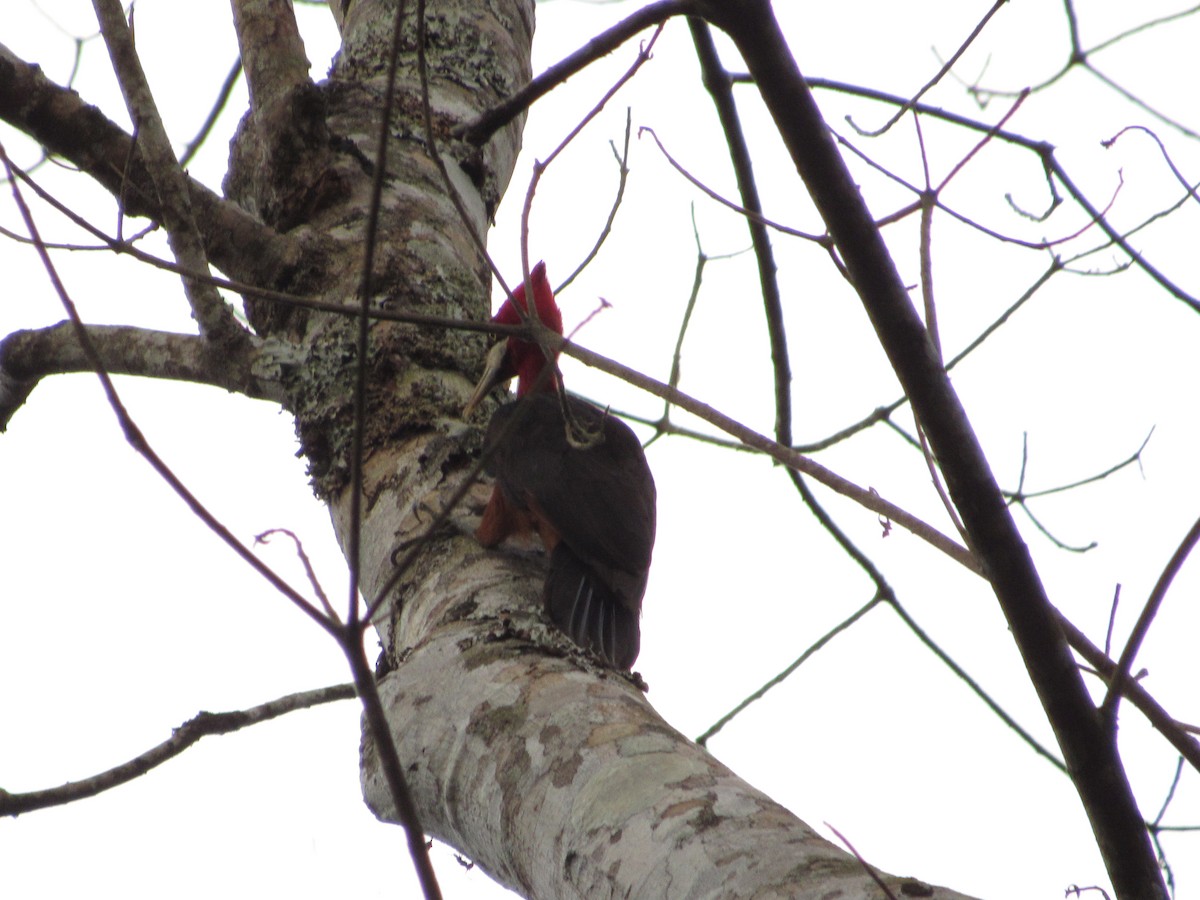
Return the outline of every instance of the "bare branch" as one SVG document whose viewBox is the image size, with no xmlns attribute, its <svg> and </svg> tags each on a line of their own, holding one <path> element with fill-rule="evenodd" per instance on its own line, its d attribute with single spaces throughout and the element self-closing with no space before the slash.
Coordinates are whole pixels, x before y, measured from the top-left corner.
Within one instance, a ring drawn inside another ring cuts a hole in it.
<svg viewBox="0 0 1200 900">
<path fill-rule="evenodd" d="M 237 32 L 241 63 L 245 70 L 252 114 L 261 121 L 274 115 L 278 106 L 289 98 L 296 89 L 309 84 L 309 64 L 298 29 L 292 4 L 286 0 L 255 0 L 232 0 L 233 23 Z"/>
<path fill-rule="evenodd" d="M 748 695 L 728 712 L 719 718 L 702 733 L 693 740 L 701 746 L 707 746 L 707 742 L 742 712 L 772 689 L 784 681 L 809 659 L 826 645 L 835 637 L 848 629 L 885 599 L 881 596 L 877 595 L 806 648 L 795 660 L 753 692 Z"/>
<path fill-rule="evenodd" d="M 354 420 L 351 451 L 350 518 L 346 556 L 350 570 L 346 620 L 339 639 L 363 703 L 365 717 L 381 757 L 384 775 L 405 831 L 409 852 L 426 900 L 440 900 L 442 895 L 428 851 L 419 813 L 401 763 L 396 746 L 362 642 L 371 617 L 360 617 L 361 542 L 366 420 L 367 360 L 375 256 L 391 126 L 391 115 L 396 99 L 396 78 L 406 7 L 403 0 L 396 5 L 387 64 L 385 92 L 380 116 L 368 217 L 364 236 L 365 246 L 359 283 L 353 406 Z M 423 0 L 417 0 L 417 41 L 425 108 L 428 117 L 428 90 L 424 69 L 425 7 Z"/>
<path fill-rule="evenodd" d="M 1024 491 L 1023 486 L 1023 479 L 1017 490 L 1007 494 L 1013 502 L 1023 502 L 1034 498 L 1043 497 L 1072 490 L 1082 486 L 1100 481 L 1140 460 L 1142 454 L 1154 433 L 1155 428 L 1152 428 L 1136 451 L 1118 462 L 1097 473 L 1066 484 L 1035 491 Z"/>
<path fill-rule="evenodd" d="M 1117 893 L 1144 894 L 1155 886 L 1165 895 L 1158 867 L 1131 789 L 1114 748 L 1097 750 L 1103 739 L 1099 719 L 1068 650 L 1043 587 L 964 410 L 936 354 L 852 177 L 827 134 L 827 127 L 793 59 L 767 0 L 750 0 L 733 10 L 714 2 L 705 4 L 707 14 L 727 32 L 743 55 L 787 148 L 829 229 L 883 347 L 929 437 L 954 500 L 1010 626 L 1029 674 L 1058 739 Z"/>
<path fill-rule="evenodd" d="M 206 271 L 207 261 L 197 223 L 192 213 L 187 181 L 172 148 L 135 49 L 132 36 L 119 0 L 92 0 L 131 118 L 142 140 L 141 148 L 158 197 L 162 203 L 163 222 L 174 256 L 186 268 L 196 271 Z M 249 337 L 216 290 L 202 281 L 183 278 L 184 291 L 202 333 L 219 346 L 244 346 Z"/>
<path fill-rule="evenodd" d="M 623 43 L 649 27 L 660 24 L 675 16 L 688 14 L 694 4 L 693 0 L 659 0 L 642 8 L 548 69 L 507 100 L 474 120 L 453 130 L 452 134 L 478 146 L 486 142 L 491 135 L 510 122 L 548 92 L 587 66 L 618 48 Z"/>
<path fill-rule="evenodd" d="M 785 447 L 709 406 L 669 386 L 600 355 L 551 335 L 547 340 L 559 351 L 579 360 L 585 364 L 620 378 L 697 416 L 738 439 L 746 445 L 767 454 L 784 465 L 810 476 L 834 491 L 850 498 L 879 515 L 893 520 L 976 574 L 984 574 L 980 564 L 969 551 L 931 526 L 875 493 L 856 485 L 789 447 Z"/>
<path fill-rule="evenodd" d="M 878 129 L 866 131 L 854 126 L 861 134 L 871 137 L 880 136 L 888 130 L 931 89 L 939 83 L 972 44 L 995 14 L 1006 4 L 1009 0 L 996 0 L 992 7 L 988 10 L 952 56 L 944 63 L 940 69 L 910 100 L 906 102 Z"/>
<path fill-rule="evenodd" d="M 1003 130 L 996 130 L 995 135 L 998 139 L 1035 151 L 1041 159 L 1047 173 L 1060 181 L 1072 197 L 1088 214 L 1092 221 L 1099 225 L 1112 242 L 1121 248 L 1135 264 L 1172 295 L 1183 302 L 1196 312 L 1200 312 L 1200 300 L 1177 284 L 1130 245 L 1125 236 L 1115 230 L 1090 200 L 1082 193 L 1056 159 L 1053 147 L 1046 143 Z M 907 102 L 904 98 L 881 91 L 832 80 L 814 78 L 805 81 L 810 87 L 836 90 L 879 101 L 901 105 Z M 920 112 L 972 130 L 989 131 L 995 126 L 924 104 L 917 104 L 912 107 Z M 754 80 L 750 75 L 745 80 Z"/>
<path fill-rule="evenodd" d="M 1127 126 L 1111 138 L 1100 143 L 1107 149 L 1113 147 L 1122 136 L 1129 132 L 1141 132 L 1146 134 L 1155 142 L 1169 169 L 1186 192 L 1188 197 L 1200 204 L 1200 196 L 1195 189 L 1189 182 L 1173 161 L 1162 141 L 1155 132 L 1143 126 Z"/>
<path fill-rule="evenodd" d="M 327 617 L 331 620 L 337 619 L 337 614 L 329 600 L 327 592 L 323 589 L 301 540 L 294 532 L 286 528 L 272 528 L 255 536 L 255 544 L 268 544 L 275 534 L 283 534 L 292 541 L 297 557 L 303 568 L 310 585 L 321 604 Z"/>
<path fill-rule="evenodd" d="M 114 374 L 187 381 L 215 386 L 256 399 L 284 403 L 284 392 L 277 376 L 279 364 L 285 361 L 288 353 L 278 341 L 254 341 L 255 353 L 231 355 L 218 352 L 208 341 L 197 336 L 124 326 L 85 325 L 86 333 L 108 372 Z M 46 328 L 13 332 L 0 340 L 0 377 L 21 388 L 7 392 L 0 388 L 0 431 L 4 431 L 12 416 L 39 381 L 49 375 L 95 371 L 92 362 L 80 342 L 78 333 L 70 322 L 65 321 Z"/>
<path fill-rule="evenodd" d="M 1133 662 L 1166 595 L 1175 577 L 1192 551 L 1200 540 L 1200 519 L 1197 519 L 1188 532 L 1164 568 L 1143 609 L 1123 649 L 1101 708 L 1101 713 L 1108 723 L 1115 739 L 1117 709 L 1124 686 L 1129 678 Z"/>
<path fill-rule="evenodd" d="M 332 702 L 351 699 L 355 696 L 354 685 L 348 683 L 291 694 L 244 710 L 217 713 L 201 712 L 175 729 L 167 740 L 124 763 L 106 771 L 79 781 L 69 782 L 58 787 L 20 793 L 10 793 L 0 790 L 0 816 L 14 816 L 95 796 L 139 777 L 182 753 L 205 736 L 228 734 L 292 712 Z"/>
<path fill-rule="evenodd" d="M 231 67 L 215 99 L 207 117 L 192 140 L 186 144 L 179 160 L 179 165 L 185 169 L 210 135 L 220 115 L 224 111 L 235 86 L 242 72 L 242 65 L 239 57 Z"/>
<path fill-rule="evenodd" d="M 753 223 L 766 226 L 781 233 L 813 242 L 825 247 L 832 246 L 831 238 L 827 235 L 804 232 L 769 219 L 762 215 L 760 211 L 750 210 L 723 197 L 690 172 L 669 153 L 658 137 L 654 129 L 648 126 L 643 126 L 638 129 L 639 138 L 644 132 L 649 134 L 668 163 L 688 181 L 712 199 L 743 216 Z"/>
<path fill-rule="evenodd" d="M 639 48 L 639 52 L 630 66 L 569 132 L 544 160 L 535 160 L 532 174 L 525 198 L 521 220 L 521 243 L 522 269 L 527 292 L 532 289 L 529 283 L 530 265 L 528 247 L 529 222 L 534 196 L 541 178 L 547 169 L 582 131 L 604 108 L 625 84 L 629 82 L 645 63 L 652 59 L 652 50 L 662 31 L 662 25 L 658 26 L 647 43 Z"/>
<path fill-rule="evenodd" d="M 1189 763 L 1196 771 L 1200 773 L 1200 743 L 1189 733 L 1192 729 L 1172 716 L 1135 680 L 1128 680 L 1123 687 L 1123 695 L 1139 709 L 1151 724 Z M 1059 623 L 1071 645 L 1105 682 L 1110 682 L 1115 675 L 1117 664 L 1091 642 L 1087 636 L 1071 622 L 1060 614 Z"/>
<path fill-rule="evenodd" d="M 557 295 L 575 279 L 595 258 L 611 233 L 619 209 L 623 200 L 630 171 L 628 164 L 632 131 L 632 111 L 627 108 L 625 135 L 622 150 L 618 152 L 616 146 L 610 143 L 618 168 L 618 183 L 613 202 L 607 219 L 590 251 L 569 275 L 553 291 Z"/>
<path fill-rule="evenodd" d="M 792 444 L 792 381 L 785 324 L 775 256 L 767 230 L 762 221 L 762 204 L 752 166 L 749 146 L 735 105 L 730 77 L 721 64 L 709 26 L 697 18 L 689 19 L 689 26 L 701 65 L 704 83 L 716 108 L 737 182 L 742 207 L 749 216 L 747 223 L 756 260 L 769 342 L 774 383 L 775 438 L 781 445 Z"/>
<path fill-rule="evenodd" d="M 73 92 L 49 81 L 38 66 L 26 63 L 0 44 L 0 117 L 42 144 L 50 153 L 62 156 L 87 173 L 115 197 L 120 197 L 126 214 L 160 220 L 163 212 L 140 152 L 126 132 Z M 202 233 L 208 258 L 231 278 L 274 284 L 278 274 L 294 269 L 303 256 L 299 240 L 278 234 L 236 205 L 189 178 L 187 182 L 192 209 Z"/>
</svg>

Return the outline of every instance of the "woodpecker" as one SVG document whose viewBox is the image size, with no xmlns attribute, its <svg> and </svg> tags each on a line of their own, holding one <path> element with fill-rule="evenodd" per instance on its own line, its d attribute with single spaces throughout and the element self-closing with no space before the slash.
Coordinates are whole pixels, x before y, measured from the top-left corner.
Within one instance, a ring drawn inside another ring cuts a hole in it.
<svg viewBox="0 0 1200 900">
<path fill-rule="evenodd" d="M 640 650 L 640 606 L 646 589 L 656 529 L 656 488 L 640 441 L 625 423 L 583 400 L 563 394 L 554 364 L 537 343 L 514 337 L 496 344 L 488 354 L 484 373 L 465 411 L 469 413 L 494 386 L 517 377 L 517 399 L 500 407 L 490 420 L 485 439 L 486 471 L 495 477 L 494 489 L 475 535 L 484 547 L 494 547 L 509 536 L 537 534 L 549 556 L 549 570 L 543 590 L 543 604 L 552 621 L 579 645 L 591 649 L 616 669 L 630 670 Z M 534 311 L 530 313 L 524 283 L 517 288 L 492 319 L 499 324 L 520 324 L 523 313 L 535 314 L 542 324 L 561 336 L 563 321 L 541 261 L 530 272 Z"/>
</svg>

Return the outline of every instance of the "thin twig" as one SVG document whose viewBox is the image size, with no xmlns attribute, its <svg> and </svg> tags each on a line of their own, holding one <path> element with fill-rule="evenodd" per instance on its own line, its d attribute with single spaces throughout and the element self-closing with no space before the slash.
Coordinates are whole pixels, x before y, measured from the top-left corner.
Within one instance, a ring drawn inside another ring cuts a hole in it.
<svg viewBox="0 0 1200 900">
<path fill-rule="evenodd" d="M 768 219 L 759 212 L 752 211 L 722 196 L 691 173 L 668 152 L 652 127 L 642 125 L 638 130 L 639 137 L 644 133 L 649 134 L 668 163 L 688 181 L 712 199 L 751 221 L 760 224 L 784 234 L 810 241 L 824 247 L 831 247 L 832 241 L 828 234 L 808 233 Z"/>
<path fill-rule="evenodd" d="M 1066 768 L 1061 759 L 1041 743 L 1000 706 L 983 688 L 928 635 L 899 603 L 892 599 L 890 605 L 896 613 L 915 636 L 945 665 L 1003 722 L 1039 755 L 1046 759 L 1061 772 L 1066 773 Z"/>
<path fill-rule="evenodd" d="M 611 233 L 614 222 L 623 200 L 630 171 L 628 164 L 632 131 L 632 116 L 631 109 L 627 108 L 625 136 L 622 150 L 618 152 L 616 146 L 610 143 L 618 168 L 618 186 L 607 219 L 590 251 L 572 272 L 553 290 L 557 296 L 575 280 L 578 276 L 595 258 Z"/>
<path fill-rule="evenodd" d="M 901 106 L 880 128 L 869 131 L 861 129 L 851 123 L 862 135 L 870 137 L 880 136 L 888 130 L 910 109 L 949 72 L 994 16 L 1009 0 L 997 0 L 982 18 L 952 56 L 946 61 L 938 72 L 908 101 Z"/>
<path fill-rule="evenodd" d="M 1109 680 L 1109 688 L 1101 707 L 1101 712 L 1110 727 L 1115 739 L 1117 710 L 1124 685 L 1129 678 L 1133 662 L 1174 579 L 1192 551 L 1200 541 L 1200 519 L 1196 519 L 1164 568 L 1144 606 L 1119 658 L 1114 676 Z"/>
<path fill-rule="evenodd" d="M 1117 613 L 1119 606 L 1121 590 L 1121 583 L 1115 584 L 1114 595 L 1110 607 L 1110 611 L 1105 635 L 1104 652 L 1105 656 L 1111 656 L 1112 650 L 1112 640 Z"/>
<path fill-rule="evenodd" d="M 482 145 L 498 130 L 503 127 L 543 96 L 593 62 L 612 52 L 625 42 L 651 26 L 660 25 L 674 16 L 687 14 L 695 4 L 692 0 L 659 0 L 640 9 L 621 22 L 594 38 L 581 48 L 549 68 L 512 96 L 472 121 L 456 127 L 450 133 L 476 145 Z"/>
<path fill-rule="evenodd" d="M 899 900 L 883 879 L 840 831 L 829 823 L 824 823 L 845 846 L 889 900 Z"/>
<path fill-rule="evenodd" d="M 1053 147 L 1047 143 L 1004 130 L 995 131 L 995 137 L 1009 143 L 1029 149 L 1039 155 L 1048 174 L 1059 179 L 1070 195 L 1088 214 L 1092 222 L 1098 224 L 1113 243 L 1120 247 L 1133 262 L 1169 293 L 1195 311 L 1200 313 L 1200 300 L 1178 285 L 1128 244 L 1126 237 L 1116 231 L 1076 185 L 1056 159 Z M 833 90 L 901 106 L 909 101 L 905 98 L 874 89 L 829 79 L 811 78 L 804 81 L 810 88 Z M 911 108 L 965 128 L 986 132 L 994 129 L 993 125 L 925 104 L 916 104 Z M 752 75 L 735 76 L 735 80 L 753 81 Z"/>
<path fill-rule="evenodd" d="M 10 793 L 0 790 L 0 816 L 12 816 L 60 805 L 95 796 L 140 777 L 160 765 L 181 754 L 205 736 L 228 734 L 295 711 L 342 700 L 352 699 L 355 695 L 354 684 L 347 683 L 292 694 L 243 710 L 215 713 L 202 711 L 173 730 L 170 738 L 130 760 L 101 773 L 56 787 L 20 793 Z"/>
<path fill-rule="evenodd" d="M 721 64 L 709 25 L 694 18 L 689 20 L 689 26 L 701 65 L 703 80 L 716 108 L 734 171 L 742 207 L 748 215 L 747 223 L 756 262 L 769 343 L 774 384 L 775 424 L 775 440 L 784 445 L 792 444 L 792 376 L 790 367 L 787 334 L 775 255 L 767 229 L 762 221 L 763 207 L 752 165 L 750 148 L 734 100 L 730 76 Z"/>
<path fill-rule="evenodd" d="M 1189 733 L 1192 729 L 1166 711 L 1141 685 L 1137 680 L 1128 680 L 1123 687 L 1124 696 L 1137 707 L 1150 723 L 1189 763 L 1200 774 L 1200 742 Z M 1072 648 L 1083 657 L 1101 679 L 1108 682 L 1113 678 L 1116 670 L 1116 663 L 1091 642 L 1083 632 L 1061 613 L 1057 613 L 1057 620 Z"/>
<path fill-rule="evenodd" d="M 543 174 L 555 160 L 599 113 L 616 94 L 638 71 L 647 62 L 652 58 L 652 50 L 662 31 L 661 24 L 654 32 L 648 42 L 641 46 L 633 63 L 606 92 L 596 104 L 581 119 L 544 160 L 536 160 L 533 167 L 533 173 L 527 190 L 521 218 L 521 238 L 523 271 L 527 280 L 529 269 L 528 241 L 529 231 L 529 218 L 536 189 Z"/>
<path fill-rule="evenodd" d="M 179 166 L 186 167 L 193 158 L 210 134 L 218 118 L 223 111 L 242 72 L 242 65 L 239 57 L 233 64 L 221 87 L 210 111 L 194 138 L 186 144 L 179 160 Z"/>
<path fill-rule="evenodd" d="M 824 634 L 803 651 L 798 657 L 782 670 L 742 700 L 728 712 L 719 718 L 702 733 L 694 739 L 697 744 L 705 747 L 709 739 L 713 737 L 742 712 L 772 689 L 786 680 L 802 665 L 835 637 L 848 629 L 884 600 L 883 596 L 877 595 L 864 605 Z"/>
<path fill-rule="evenodd" d="M 272 528 L 255 536 L 255 543 L 268 544 L 270 538 L 276 534 L 283 534 L 291 540 L 298 558 L 304 570 L 309 583 L 321 604 L 327 616 L 332 620 L 337 620 L 337 614 L 332 605 L 317 576 L 310 560 L 299 537 L 292 530 L 285 528 Z"/>
<path fill-rule="evenodd" d="M 360 617 L 359 587 L 361 568 L 361 538 L 366 419 L 367 359 L 374 266 L 383 189 L 387 174 L 387 155 L 396 90 L 396 79 L 406 4 L 401 0 L 395 10 L 374 166 L 374 173 L 364 237 L 365 249 L 359 292 L 360 309 L 357 321 L 354 403 L 354 424 L 351 455 L 350 517 L 347 556 L 350 568 L 347 613 L 339 642 L 348 661 L 370 731 L 374 737 L 382 769 L 406 835 L 409 852 L 426 900 L 440 900 L 442 895 L 430 857 L 419 814 L 400 761 L 397 748 L 362 644 L 370 617 Z M 424 48 L 424 2 L 417 0 L 417 46 Z"/>
<path fill-rule="evenodd" d="M 1152 428 L 1136 451 L 1124 459 L 1108 467 L 1100 472 L 1072 482 L 1054 487 L 1040 490 L 1027 492 L 1021 489 L 1007 495 L 1014 501 L 1025 501 L 1068 491 L 1103 480 L 1120 470 L 1140 460 L 1142 454 L 1156 428 Z"/>
<path fill-rule="evenodd" d="M 395 12 L 388 58 L 384 97 L 380 114 L 370 198 L 363 238 L 364 250 L 358 295 L 355 373 L 353 400 L 353 428 L 351 458 L 349 529 L 347 552 L 350 574 L 347 607 L 347 622 L 357 622 L 359 615 L 359 595 L 364 446 L 366 423 L 366 373 L 375 252 L 376 252 L 383 187 L 387 174 L 387 153 L 390 135 L 391 116 L 395 101 L 395 83 L 406 3 L 400 1 Z M 418 16 L 422 17 L 423 9 L 419 7 Z"/>
<path fill-rule="evenodd" d="M 1100 142 L 1105 149 L 1111 149 L 1123 135 L 1132 131 L 1139 131 L 1148 135 L 1155 143 L 1168 167 L 1177 180 L 1183 187 L 1190 198 L 1200 204 L 1200 196 L 1173 161 L 1162 141 L 1155 132 L 1144 126 L 1127 126 L 1111 138 Z"/>
</svg>

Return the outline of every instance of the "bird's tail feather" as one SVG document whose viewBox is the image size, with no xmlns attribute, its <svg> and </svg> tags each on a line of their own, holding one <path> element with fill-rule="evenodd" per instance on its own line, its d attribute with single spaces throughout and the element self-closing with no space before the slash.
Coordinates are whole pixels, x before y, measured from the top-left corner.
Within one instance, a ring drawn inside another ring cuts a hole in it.
<svg viewBox="0 0 1200 900">
<path fill-rule="evenodd" d="M 573 553 L 565 543 L 559 542 L 552 554 L 544 594 L 545 607 L 553 622 L 579 645 L 593 650 L 615 667 L 626 670 L 630 669 L 640 650 L 640 629 L 636 610 L 629 609 L 613 591 Z"/>
</svg>

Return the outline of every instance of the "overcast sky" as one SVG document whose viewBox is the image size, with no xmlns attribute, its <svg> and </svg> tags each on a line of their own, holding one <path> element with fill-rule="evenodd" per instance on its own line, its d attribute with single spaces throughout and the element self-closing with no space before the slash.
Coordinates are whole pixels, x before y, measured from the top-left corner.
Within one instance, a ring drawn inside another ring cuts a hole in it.
<svg viewBox="0 0 1200 900">
<path fill-rule="evenodd" d="M 87 776 L 139 754 L 200 710 L 232 710 L 349 678 L 337 647 L 226 551 L 126 444 L 93 376 L 46 380 L 0 438 L 0 787 L 21 792 Z M 874 610 L 710 742 L 717 757 L 832 839 L 832 825 L 879 867 L 992 898 L 1061 897 L 1066 886 L 1107 883 L 1073 786 L 1003 725 L 885 609 Z M 1122 585 L 1115 635 L 1122 640 L 1165 563 L 1200 510 L 1195 378 L 1200 317 L 1135 270 L 1110 277 L 1059 275 L 953 375 L 1001 485 L 1017 487 L 1027 435 L 1026 491 L 1082 480 L 1130 456 L 1154 430 L 1140 462 L 1095 485 L 1033 502 L 1033 511 L 1058 541 L 1095 550 L 1066 553 L 1015 512 L 1054 603 L 1102 646 L 1116 584 Z M 417 896 L 400 830 L 375 822 L 358 792 L 358 710 L 345 702 L 204 742 L 146 777 L 94 799 L 0 823 L 5 897 Z M 659 489 L 659 530 L 638 662 L 654 706 L 683 733 L 695 736 L 870 598 L 874 589 L 812 520 L 782 472 L 761 459 L 669 437 L 647 449 Z M 310 496 L 289 418 L 275 407 L 199 386 L 118 379 L 122 397 L 160 455 L 241 539 L 278 526 L 300 534 L 330 594 L 344 593 L 345 569 L 324 509 Z M 613 305 L 580 335 L 585 345 L 664 379 L 696 264 L 692 217 L 708 255 L 747 249 L 744 222 L 682 180 L 646 138 L 633 141 L 631 183 L 613 235 L 597 262 L 559 299 L 570 330 L 604 298 Z M 622 140 L 627 106 L 704 183 L 732 198 L 736 189 L 683 22 L 670 24 L 652 60 L 541 182 L 529 250 L 559 280 L 586 254 L 607 214 L 617 177 L 608 142 Z M 859 304 L 821 251 L 792 238 L 775 237 L 793 356 L 796 441 L 819 440 L 900 396 Z M 994 599 L 984 584 L 899 528 L 884 538 L 876 516 L 822 490 L 820 499 L 884 572 L 910 614 L 1040 742 L 1055 747 Z M 1154 127 L 1186 178 L 1200 178 L 1197 143 L 1079 70 L 1025 103 L 1006 127 L 1054 146 L 1078 185 L 1101 207 L 1117 192 L 1110 218 L 1126 229 L 1183 194 L 1150 138 L 1128 134 L 1110 151 L 1099 145 L 1127 124 Z M 910 95 L 929 79 L 991 5 L 975 2 L 776 4 L 804 73 Z M 767 434 L 774 425 L 770 362 L 751 255 L 711 263 L 683 355 L 683 389 Z M 194 135 L 237 52 L 226 4 L 142 0 L 137 7 L 138 47 L 177 147 Z M 1037 280 L 1050 254 L 999 246 L 942 214 L 935 221 L 935 270 L 943 346 L 954 355 Z M 994 123 L 1012 103 L 1001 97 L 981 111 L 966 98 L 962 80 L 1014 91 L 1053 76 L 1069 51 L 1061 7 L 1008 3 L 928 102 Z M 1047 223 L 1031 223 L 1012 209 L 1044 210 L 1049 198 L 1035 158 L 990 144 L 944 194 L 945 201 L 997 230 L 1033 241 L 1070 235 L 1088 221 L 1069 204 Z M 84 319 L 184 331 L 193 328 L 176 280 L 101 253 L 55 255 Z M 1095 57 L 1107 77 L 1195 128 L 1194 18 L 1147 32 Z M 519 277 L 517 217 L 533 159 L 545 156 L 633 59 L 631 45 L 533 108 L 511 193 L 500 209 L 490 248 L 501 267 Z M 1194 564 L 1181 572 L 1138 660 L 1147 688 L 1178 718 L 1198 723 L 1196 644 L 1200 587 Z M 818 460 L 950 532 L 921 459 L 880 426 Z M 73 65 L 72 36 L 94 32 L 89 3 L 9 1 L 0 41 L 62 83 Z M 806 231 L 822 230 L 750 87 L 738 89 L 769 216 Z M 32 252 L 0 238 L 0 335 L 64 318 Z M 639 4 L 540 3 L 534 68 L 545 68 Z M 911 119 L 876 141 L 856 136 L 843 117 L 877 128 L 893 109 L 818 93 L 832 127 L 918 184 L 923 176 Z M 1176 757 L 1126 704 L 1120 737 L 1143 814 L 1153 818 L 1168 795 Z M 1197 204 L 1138 235 L 1138 247 L 1187 291 L 1200 292 Z M 1079 2 L 1086 47 L 1177 7 Z M 117 121 L 127 121 L 101 43 L 85 43 L 75 88 Z M 660 402 L 568 361 L 567 385 L 617 409 L 658 416 Z M 116 229 L 112 202 L 85 180 L 43 165 L 38 176 L 103 228 Z M 245 89 L 239 85 L 227 115 L 189 172 L 217 189 Z M 448 898 L 507 896 L 438 845 L 434 860 Z M 1181 897 L 1200 897 L 1200 844 L 1187 834 L 1163 838 Z M 927 120 L 924 134 L 935 184 L 977 140 Z M 314 77 L 324 76 L 337 36 L 324 8 L 299 10 Z M 913 200 L 859 163 L 855 170 L 877 217 Z M 1198 777 L 1185 772 L 1164 822 L 1200 826 Z M 919 281 L 913 217 L 887 231 L 905 281 Z M 262 554 L 299 583 L 289 547 L 275 542 Z M 0 133 L 10 155 L 30 164 L 35 150 L 6 127 Z M 1124 261 L 1110 249 L 1076 265 L 1106 272 Z M 83 240 L 41 208 L 46 236 Z M 1086 235 L 1056 249 L 1066 258 L 1100 241 Z M 3 199 L 0 225 L 19 229 L 11 201 Z"/>
</svg>

